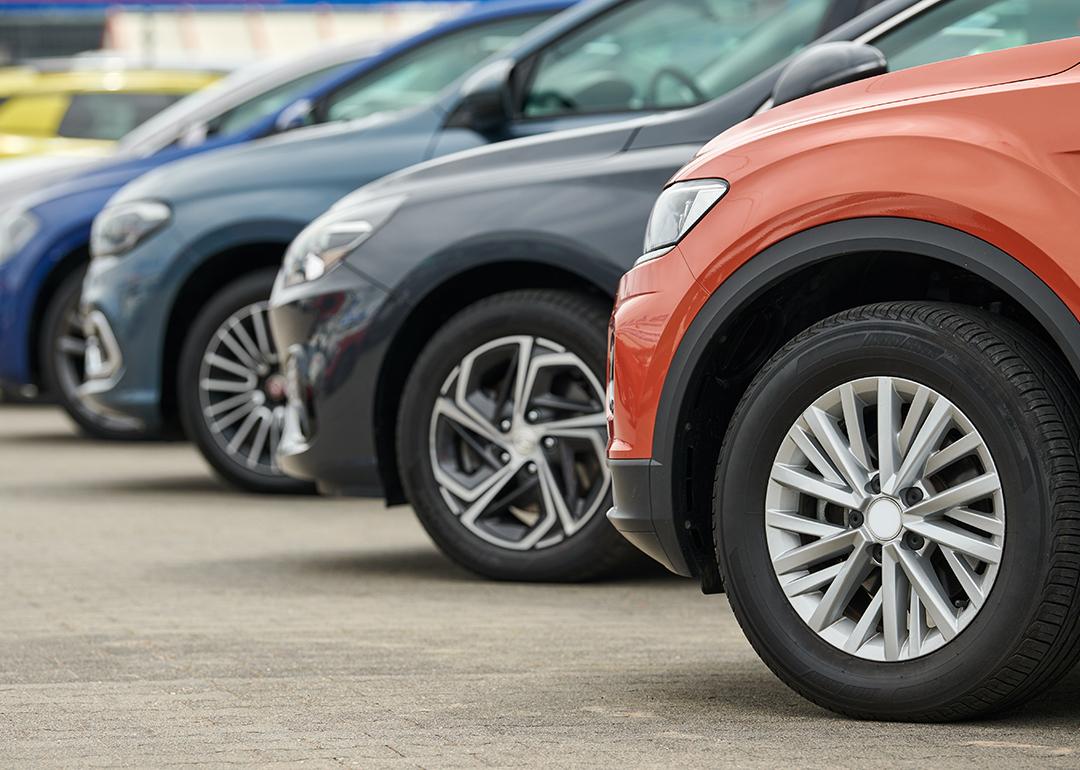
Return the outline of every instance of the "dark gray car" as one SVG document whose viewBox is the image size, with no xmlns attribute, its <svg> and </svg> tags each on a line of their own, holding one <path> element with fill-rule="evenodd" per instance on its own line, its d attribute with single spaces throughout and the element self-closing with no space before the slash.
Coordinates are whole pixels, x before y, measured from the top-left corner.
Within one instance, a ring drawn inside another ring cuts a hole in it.
<svg viewBox="0 0 1080 770">
<path fill-rule="evenodd" d="M 271 321 L 279 353 L 286 362 L 289 403 L 278 462 L 292 475 L 316 479 L 324 490 L 384 496 L 391 504 L 409 499 L 432 537 L 452 558 L 483 574 L 497 578 L 568 579 L 597 575 L 622 556 L 621 540 L 603 518 L 611 482 L 604 460 L 606 323 L 617 281 L 639 255 L 646 220 L 660 187 L 706 140 L 766 106 L 783 66 L 777 65 L 706 105 L 676 113 L 512 143 L 423 164 L 356 191 L 301 234 L 290 248 L 272 297 Z M 986 0 L 889 0 L 826 37 L 873 44 L 898 68 L 1026 42 L 1042 24 L 1040 5 Z M 665 75 L 693 90 L 702 73 L 685 71 L 674 60 Z M 501 102 L 493 98 L 488 120 L 497 125 Z M 744 45 L 765 47 L 766 40 L 749 35 Z"/>
</svg>

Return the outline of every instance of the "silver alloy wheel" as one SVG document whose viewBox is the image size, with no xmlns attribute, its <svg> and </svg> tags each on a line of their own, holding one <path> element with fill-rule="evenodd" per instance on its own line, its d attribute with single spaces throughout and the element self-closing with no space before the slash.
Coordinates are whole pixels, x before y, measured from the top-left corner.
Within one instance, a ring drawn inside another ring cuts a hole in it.
<svg viewBox="0 0 1080 770">
<path fill-rule="evenodd" d="M 972 423 L 953 403 L 932 389 L 906 379 L 874 376 L 845 383 L 817 399 L 789 430 L 776 455 L 766 495 L 765 532 L 774 571 L 793 608 L 816 633 L 832 645 L 860 658 L 882 661 L 904 660 L 922 656 L 944 646 L 968 626 L 984 605 L 996 578 L 1004 546 L 1005 514 L 1002 487 L 989 449 Z"/>
<path fill-rule="evenodd" d="M 213 335 L 203 355 L 199 373 L 199 394 L 202 416 L 215 442 L 237 464 L 264 476 L 282 476 L 277 464 L 276 452 L 284 419 L 286 397 L 285 380 L 279 369 L 278 357 L 271 341 L 267 319 L 268 302 L 262 301 L 244 307 L 227 318 Z"/>
<path fill-rule="evenodd" d="M 468 353 L 445 381 L 430 420 L 430 461 L 442 497 L 459 522 L 475 535 L 496 546 L 517 551 L 548 548 L 580 532 L 603 505 L 611 481 L 605 460 L 606 428 L 602 386 L 581 358 L 552 341 L 526 335 L 497 338 Z"/>
</svg>

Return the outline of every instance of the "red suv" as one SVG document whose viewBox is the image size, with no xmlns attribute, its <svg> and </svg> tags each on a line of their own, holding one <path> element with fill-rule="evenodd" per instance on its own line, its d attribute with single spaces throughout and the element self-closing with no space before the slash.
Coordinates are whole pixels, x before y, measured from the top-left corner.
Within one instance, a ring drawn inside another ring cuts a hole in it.
<svg viewBox="0 0 1080 770">
<path fill-rule="evenodd" d="M 925 66 L 855 83 L 766 112 L 714 139 L 662 192 L 649 223 L 644 255 L 622 281 L 612 325 L 609 392 L 611 464 L 616 504 L 609 517 L 628 539 L 678 573 L 699 578 L 707 594 L 725 587 L 736 616 L 761 658 L 792 688 L 825 707 L 859 717 L 918 720 L 963 718 L 1015 705 L 1041 690 L 1073 665 L 1080 647 L 1080 467 L 1078 463 L 1080 372 L 1080 38 Z"/>
</svg>

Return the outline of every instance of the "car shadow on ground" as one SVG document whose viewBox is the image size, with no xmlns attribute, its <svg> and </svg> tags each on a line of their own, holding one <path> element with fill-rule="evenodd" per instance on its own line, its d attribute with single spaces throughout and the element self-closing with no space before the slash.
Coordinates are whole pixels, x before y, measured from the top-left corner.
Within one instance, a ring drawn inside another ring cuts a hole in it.
<svg viewBox="0 0 1080 770">
<path fill-rule="evenodd" d="M 308 594 L 320 593 L 357 594 L 367 593 L 382 580 L 399 581 L 403 576 L 421 582 L 431 581 L 460 583 L 477 582 L 480 578 L 457 566 L 433 548 L 418 547 L 356 553 L 346 551 L 318 554 L 293 554 L 285 553 L 247 558 L 210 561 L 197 561 L 170 567 L 158 573 L 163 577 L 193 585 L 227 586 L 232 589 Z"/>
<path fill-rule="evenodd" d="M 653 695 L 682 709 L 690 708 L 700 715 L 756 712 L 769 719 L 812 718 L 852 722 L 849 718 L 823 709 L 797 695 L 772 674 L 763 664 L 751 666 L 726 666 L 718 663 L 705 671 L 693 663 L 673 672 L 667 681 L 659 682 Z M 957 723 L 970 726 L 989 725 L 1021 731 L 1044 729 L 1054 724 L 1076 724 L 1080 718 L 1080 666 L 1076 666 L 1047 691 L 1017 708 L 987 718 Z"/>
<path fill-rule="evenodd" d="M 98 493 L 117 494 L 164 494 L 168 495 L 181 494 L 212 494 L 217 495 L 233 493 L 240 495 L 247 495 L 207 472 L 206 474 L 196 474 L 181 476 L 143 477 L 132 479 L 108 479 L 82 482 L 83 487 Z"/>
<path fill-rule="evenodd" d="M 120 441 L 95 438 L 72 430 L 59 429 L 54 431 L 41 432 L 13 433 L 3 437 L 5 443 L 29 447 L 73 447 L 81 445 L 92 447 L 155 446 L 174 446 L 187 441 L 181 437 L 173 436 L 157 436 L 150 438 L 133 439 Z"/>
<path fill-rule="evenodd" d="M 432 546 L 415 547 L 392 547 L 354 552 L 345 551 L 299 554 L 280 554 L 241 559 L 194 563 L 168 569 L 170 577 L 192 583 L 218 584 L 233 587 L 255 586 L 260 590 L 276 586 L 286 590 L 303 592 L 338 591 L 353 593 L 382 579 L 398 580 L 402 578 L 449 583 L 494 583 L 457 565 Z M 658 565 L 642 564 L 636 569 L 627 569 L 593 582 L 592 585 L 617 584 L 621 587 L 680 581 Z M 538 584 L 518 583 L 519 586 L 558 590 L 560 584 Z"/>
</svg>

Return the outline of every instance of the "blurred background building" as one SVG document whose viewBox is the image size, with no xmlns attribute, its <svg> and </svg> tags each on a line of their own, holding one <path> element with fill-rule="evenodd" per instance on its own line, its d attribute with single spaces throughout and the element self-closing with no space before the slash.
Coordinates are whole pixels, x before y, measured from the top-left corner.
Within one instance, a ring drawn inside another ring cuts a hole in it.
<svg viewBox="0 0 1080 770">
<path fill-rule="evenodd" d="M 47 57 L 64 57 L 94 51 L 107 51 L 144 64 L 234 65 L 261 58 L 301 53 L 326 43 L 359 40 L 383 41 L 400 37 L 426 27 L 441 18 L 461 11 L 469 2 L 406 0 L 400 3 L 377 0 L 280 0 L 276 2 L 236 2 L 232 0 L 142 0 L 138 2 L 98 2 L 94 0 L 51 0 L 47 2 L 12 2 L 0 0 L 0 65 Z"/>
</svg>

